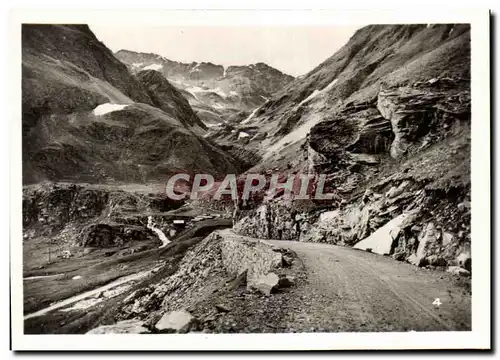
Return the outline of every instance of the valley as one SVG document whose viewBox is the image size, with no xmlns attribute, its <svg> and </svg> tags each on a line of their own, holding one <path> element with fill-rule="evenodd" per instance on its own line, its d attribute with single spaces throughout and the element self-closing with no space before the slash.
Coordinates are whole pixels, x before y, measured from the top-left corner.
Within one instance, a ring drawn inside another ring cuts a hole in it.
<svg viewBox="0 0 500 360">
<path fill-rule="evenodd" d="M 414 24 L 410 25 L 370 25 L 360 28 L 342 48 L 303 76 L 292 77 L 264 63 L 226 66 L 205 62 L 178 63 L 159 54 L 122 50 L 112 53 L 86 25 L 22 25 L 23 240 L 24 333 L 29 334 L 338 332 L 366 331 L 467 331 L 471 329 L 471 167 L 470 25 L 464 24 Z M 211 174 L 217 186 L 190 200 L 196 174 Z M 323 176 L 325 192 L 332 198 L 303 197 L 301 175 L 313 177 L 308 196 L 320 186 L 317 179 Z M 242 195 L 246 175 L 260 174 L 266 182 L 246 199 Z M 214 195 L 228 173 L 234 175 L 236 199 L 227 193 L 220 200 Z M 176 174 L 188 174 L 190 180 L 176 183 L 173 193 L 187 195 L 182 201 L 168 197 L 167 181 Z M 266 191 L 274 180 L 293 179 L 288 187 L 270 195 Z"/>
</svg>

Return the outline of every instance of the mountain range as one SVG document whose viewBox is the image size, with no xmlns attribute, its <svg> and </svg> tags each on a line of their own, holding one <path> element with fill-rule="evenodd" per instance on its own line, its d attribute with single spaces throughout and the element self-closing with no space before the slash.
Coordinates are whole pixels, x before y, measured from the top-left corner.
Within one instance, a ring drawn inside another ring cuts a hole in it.
<svg viewBox="0 0 500 360">
<path fill-rule="evenodd" d="M 143 70 L 155 70 L 159 72 L 186 97 L 200 118 L 206 123 L 210 125 L 223 123 L 230 116 L 244 111 L 245 115 L 266 102 L 275 92 L 281 89 L 295 78 L 263 63 L 252 64 L 245 66 L 232 66 L 226 67 L 208 62 L 199 62 L 185 63 L 172 61 L 156 54 L 148 53 L 141 53 L 125 50 L 121 50 L 115 53 L 116 58 L 125 63 L 133 74 Z"/>
</svg>

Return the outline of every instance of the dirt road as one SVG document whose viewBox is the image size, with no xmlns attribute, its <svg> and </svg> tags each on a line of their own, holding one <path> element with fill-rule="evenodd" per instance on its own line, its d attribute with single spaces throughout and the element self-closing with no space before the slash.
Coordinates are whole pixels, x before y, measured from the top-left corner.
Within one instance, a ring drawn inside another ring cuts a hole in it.
<svg viewBox="0 0 500 360">
<path fill-rule="evenodd" d="M 296 288 L 291 299 L 287 304 L 287 314 L 284 320 L 287 327 L 300 331 L 408 331 L 471 330 L 471 297 L 468 279 L 463 279 L 445 272 L 419 268 L 383 256 L 349 248 L 324 244 L 286 241 L 267 241 L 277 246 L 289 248 L 295 251 L 302 262 L 307 273 L 307 282 Z"/>
</svg>

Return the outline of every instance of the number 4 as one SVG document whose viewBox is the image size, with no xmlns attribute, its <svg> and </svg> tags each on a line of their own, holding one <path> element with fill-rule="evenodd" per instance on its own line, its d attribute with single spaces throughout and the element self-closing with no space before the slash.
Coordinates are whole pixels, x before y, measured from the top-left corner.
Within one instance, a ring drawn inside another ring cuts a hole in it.
<svg viewBox="0 0 500 360">
<path fill-rule="evenodd" d="M 439 298 L 436 298 L 432 304 L 438 307 L 442 304 L 443 303 L 441 303 Z"/>
</svg>

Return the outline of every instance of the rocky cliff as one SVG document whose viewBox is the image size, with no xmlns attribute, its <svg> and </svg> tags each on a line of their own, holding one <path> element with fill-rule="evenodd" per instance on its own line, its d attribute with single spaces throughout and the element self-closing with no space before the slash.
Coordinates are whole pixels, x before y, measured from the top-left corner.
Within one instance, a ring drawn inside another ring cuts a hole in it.
<svg viewBox="0 0 500 360">
<path fill-rule="evenodd" d="M 335 195 L 328 203 L 311 201 L 307 210 L 297 212 L 297 204 L 278 199 L 263 204 L 238 225 L 240 233 L 263 237 L 326 242 L 346 245 L 393 256 L 420 266 L 466 265 L 470 271 L 470 29 L 468 25 L 452 24 L 428 25 L 373 25 L 359 30 L 342 49 L 304 77 L 291 83 L 233 130 L 233 134 L 251 127 L 253 131 L 245 142 L 261 153 L 263 161 L 250 171 L 272 169 L 284 173 L 327 174 L 327 186 Z"/>
</svg>

